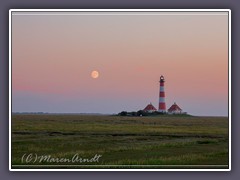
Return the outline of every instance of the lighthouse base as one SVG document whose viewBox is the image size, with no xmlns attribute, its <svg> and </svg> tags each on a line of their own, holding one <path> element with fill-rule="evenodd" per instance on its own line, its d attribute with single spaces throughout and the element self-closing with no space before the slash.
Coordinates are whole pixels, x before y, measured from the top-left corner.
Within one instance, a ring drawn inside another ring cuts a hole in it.
<svg viewBox="0 0 240 180">
<path fill-rule="evenodd" d="M 167 113 L 167 111 L 165 110 L 158 110 L 158 112 L 163 113 Z"/>
</svg>

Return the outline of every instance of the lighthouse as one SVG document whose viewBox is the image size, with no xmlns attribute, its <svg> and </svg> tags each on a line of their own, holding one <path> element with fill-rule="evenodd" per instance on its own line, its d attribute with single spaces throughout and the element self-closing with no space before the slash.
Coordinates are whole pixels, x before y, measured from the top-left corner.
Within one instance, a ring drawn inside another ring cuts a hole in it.
<svg viewBox="0 0 240 180">
<path fill-rule="evenodd" d="M 158 111 L 161 112 L 165 113 L 166 112 L 166 108 L 165 97 L 164 84 L 165 80 L 163 76 L 161 74 L 160 79 L 159 83 L 160 81 L 160 86 L 159 99 L 159 106 Z"/>
</svg>

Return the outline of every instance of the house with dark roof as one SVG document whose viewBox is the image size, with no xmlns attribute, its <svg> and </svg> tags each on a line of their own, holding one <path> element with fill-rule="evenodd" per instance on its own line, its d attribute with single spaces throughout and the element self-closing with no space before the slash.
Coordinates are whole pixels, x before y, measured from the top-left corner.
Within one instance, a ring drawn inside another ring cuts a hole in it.
<svg viewBox="0 0 240 180">
<path fill-rule="evenodd" d="M 183 113 L 181 108 L 174 102 L 174 104 L 168 109 L 168 113 L 171 114 L 182 114 Z"/>
<path fill-rule="evenodd" d="M 149 103 L 143 110 L 145 112 L 151 113 L 157 111 L 157 109 L 151 104 L 153 103 Z"/>
</svg>

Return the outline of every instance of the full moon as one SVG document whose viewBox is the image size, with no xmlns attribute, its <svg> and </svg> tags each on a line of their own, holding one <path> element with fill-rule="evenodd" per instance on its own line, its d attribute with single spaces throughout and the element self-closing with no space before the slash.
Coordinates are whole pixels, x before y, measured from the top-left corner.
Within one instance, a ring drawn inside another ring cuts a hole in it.
<svg viewBox="0 0 240 180">
<path fill-rule="evenodd" d="M 97 71 L 92 71 L 91 76 L 91 77 L 95 79 L 99 77 L 99 72 Z"/>
</svg>

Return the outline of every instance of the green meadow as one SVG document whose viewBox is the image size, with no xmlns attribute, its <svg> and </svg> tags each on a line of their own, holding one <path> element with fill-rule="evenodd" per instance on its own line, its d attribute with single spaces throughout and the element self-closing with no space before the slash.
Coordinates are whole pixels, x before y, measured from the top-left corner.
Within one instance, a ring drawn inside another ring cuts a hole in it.
<svg viewBox="0 0 240 180">
<path fill-rule="evenodd" d="M 160 168 L 170 169 L 181 168 L 209 168 L 219 168 L 228 169 L 228 150 L 228 117 L 200 117 L 184 115 L 165 115 L 134 117 L 122 116 L 100 115 L 71 115 L 35 114 L 12 114 L 12 168 L 71 168 L 134 168 L 148 168 L 153 169 Z M 76 161 L 72 162 L 74 156 L 79 158 L 82 162 Z M 92 159 L 95 155 L 101 155 L 96 161 Z"/>
</svg>

